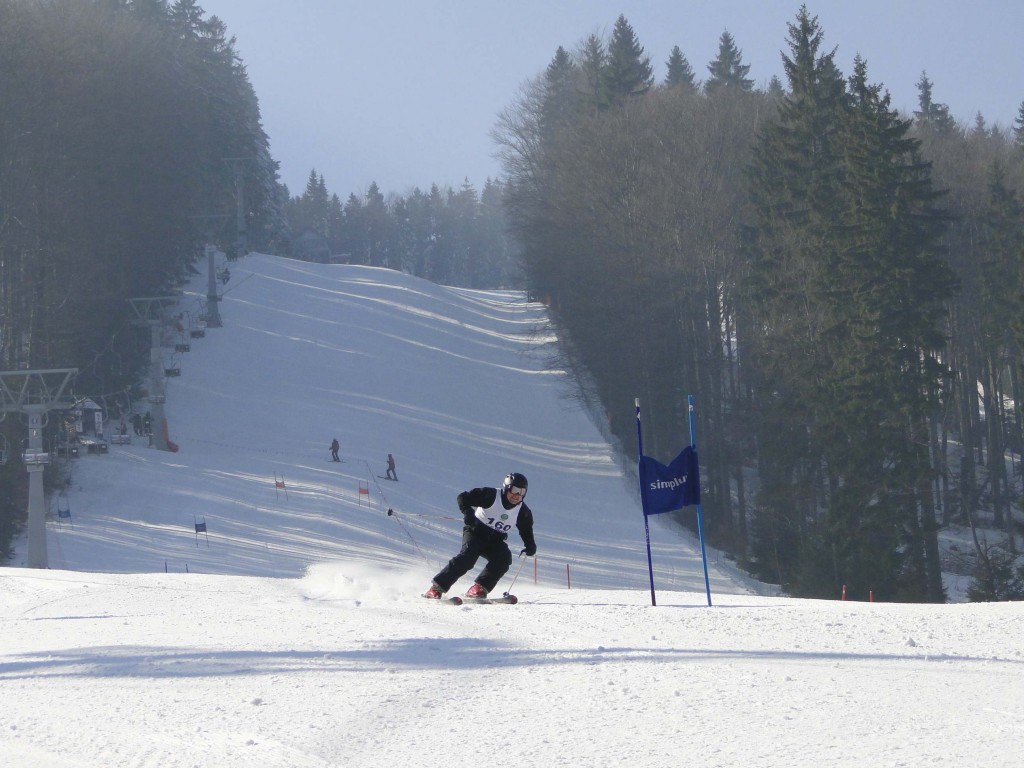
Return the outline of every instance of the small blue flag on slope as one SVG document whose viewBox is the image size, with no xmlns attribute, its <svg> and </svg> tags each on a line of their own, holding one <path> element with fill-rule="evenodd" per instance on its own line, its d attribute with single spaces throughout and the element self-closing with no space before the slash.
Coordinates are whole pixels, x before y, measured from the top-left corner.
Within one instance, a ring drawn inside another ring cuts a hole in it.
<svg viewBox="0 0 1024 768">
<path fill-rule="evenodd" d="M 639 463 L 641 498 L 644 514 L 649 516 L 679 509 L 686 506 L 700 504 L 700 484 L 697 451 L 692 446 L 688 446 L 667 466 L 648 456 L 641 456 Z"/>
</svg>

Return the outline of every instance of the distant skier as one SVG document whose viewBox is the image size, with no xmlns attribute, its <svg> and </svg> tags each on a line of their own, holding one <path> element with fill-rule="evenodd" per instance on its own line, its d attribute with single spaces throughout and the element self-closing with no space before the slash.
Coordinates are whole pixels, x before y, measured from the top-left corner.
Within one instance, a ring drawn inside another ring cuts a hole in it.
<svg viewBox="0 0 1024 768">
<path fill-rule="evenodd" d="M 330 446 L 330 449 L 333 461 L 340 462 L 338 452 L 340 448 L 340 444 L 336 438 L 334 438 Z"/>
<path fill-rule="evenodd" d="M 461 549 L 433 579 L 433 583 L 424 596 L 430 598 L 438 599 L 483 556 L 488 562 L 466 593 L 466 597 L 485 598 L 510 567 L 512 558 L 506 539 L 513 526 L 517 528 L 524 545 L 520 555 L 534 556 L 537 550 L 533 532 L 533 513 L 524 501 L 528 486 L 526 477 L 514 471 L 505 477 L 501 488 L 484 487 L 462 492 L 457 496 L 457 504 L 464 517 Z"/>
<path fill-rule="evenodd" d="M 389 453 L 387 457 L 387 469 L 386 474 L 388 479 L 396 481 L 398 480 L 396 470 L 396 464 L 392 454 Z"/>
</svg>

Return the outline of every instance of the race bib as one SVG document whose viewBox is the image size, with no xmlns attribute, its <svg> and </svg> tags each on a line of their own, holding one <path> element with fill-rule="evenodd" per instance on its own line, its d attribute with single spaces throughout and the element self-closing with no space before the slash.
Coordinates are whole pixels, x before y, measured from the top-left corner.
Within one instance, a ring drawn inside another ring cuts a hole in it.
<svg viewBox="0 0 1024 768">
<path fill-rule="evenodd" d="M 475 516 L 481 523 L 501 534 L 508 534 L 516 523 L 521 503 L 506 511 L 498 498 L 490 508 L 475 507 Z"/>
</svg>

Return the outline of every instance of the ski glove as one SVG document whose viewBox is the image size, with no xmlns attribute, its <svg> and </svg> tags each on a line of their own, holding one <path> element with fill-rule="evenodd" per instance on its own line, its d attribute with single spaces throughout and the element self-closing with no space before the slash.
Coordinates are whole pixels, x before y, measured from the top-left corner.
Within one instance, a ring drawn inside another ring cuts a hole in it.
<svg viewBox="0 0 1024 768">
<path fill-rule="evenodd" d="M 532 547 L 526 547 L 520 551 L 520 557 L 524 554 L 529 557 L 536 555 L 536 547 L 534 546 Z"/>
</svg>

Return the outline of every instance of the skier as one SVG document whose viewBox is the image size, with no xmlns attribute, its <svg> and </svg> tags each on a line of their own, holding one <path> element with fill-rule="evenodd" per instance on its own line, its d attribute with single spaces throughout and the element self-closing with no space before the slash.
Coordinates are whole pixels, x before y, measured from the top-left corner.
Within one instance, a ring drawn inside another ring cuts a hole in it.
<svg viewBox="0 0 1024 768">
<path fill-rule="evenodd" d="M 387 457 L 387 468 L 386 473 L 387 479 L 393 480 L 397 482 L 396 464 L 392 454 L 389 453 Z"/>
<path fill-rule="evenodd" d="M 330 449 L 333 461 L 340 462 L 338 452 L 340 448 L 340 444 L 336 438 L 334 438 L 330 446 Z"/>
<path fill-rule="evenodd" d="M 514 524 L 525 546 L 520 555 L 534 556 L 537 550 L 533 532 L 533 513 L 524 501 L 528 486 L 527 477 L 514 471 L 505 477 L 501 488 L 484 487 L 462 492 L 457 496 L 457 503 L 465 519 L 461 549 L 433 579 L 433 583 L 424 596 L 430 598 L 438 599 L 483 556 L 488 562 L 465 595 L 471 598 L 485 598 L 509 569 L 512 559 L 506 540 Z"/>
</svg>

